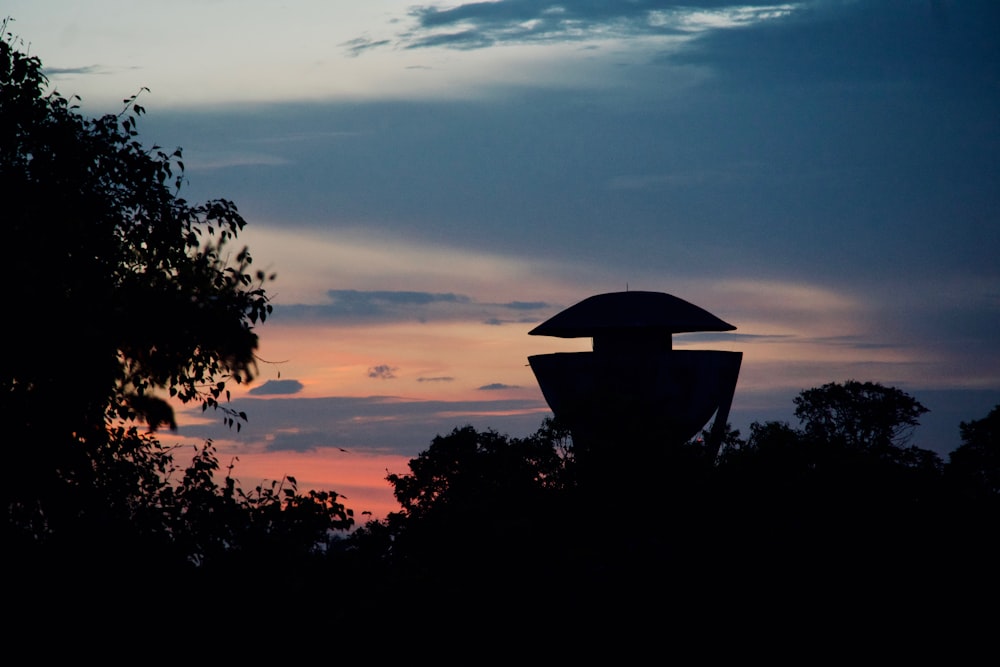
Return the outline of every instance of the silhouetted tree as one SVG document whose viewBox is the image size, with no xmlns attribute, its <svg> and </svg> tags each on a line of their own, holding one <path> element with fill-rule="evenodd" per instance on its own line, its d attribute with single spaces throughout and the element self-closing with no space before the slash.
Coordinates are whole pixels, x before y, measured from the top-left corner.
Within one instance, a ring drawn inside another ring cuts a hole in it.
<svg viewBox="0 0 1000 667">
<path fill-rule="evenodd" d="M 746 441 L 730 427 L 719 459 L 713 462 L 697 440 L 653 458 L 630 463 L 650 466 L 629 479 L 650 486 L 645 492 L 619 496 L 629 480 L 617 480 L 606 495 L 576 481 L 576 462 L 550 478 L 563 481 L 541 496 L 525 490 L 541 488 L 533 461 L 546 461 L 516 439 L 467 427 L 439 437 L 410 466 L 411 474 L 389 476 L 405 511 L 359 529 L 351 538 L 358 551 L 376 555 L 383 568 L 374 570 L 391 598 L 423 604 L 446 600 L 449 607 L 434 606 L 433 619 L 450 624 L 473 618 L 489 627 L 515 599 L 519 618 L 586 627 L 589 622 L 638 624 L 655 617 L 632 610 L 636 600 L 644 598 L 705 615 L 720 607 L 752 615 L 759 600 L 768 599 L 784 622 L 828 618 L 832 610 L 875 600 L 877 609 L 909 612 L 949 598 L 950 580 L 969 586 L 984 580 L 996 548 L 987 546 L 994 514 L 942 503 L 940 461 L 935 453 L 904 445 L 906 440 L 890 439 L 887 447 L 868 447 L 840 435 L 842 425 L 808 429 L 773 421 L 752 423 Z M 888 425 L 878 433 L 893 433 L 893 420 L 913 420 L 921 408 L 896 395 L 903 412 L 887 411 L 880 399 L 865 407 L 863 395 L 852 397 L 853 412 L 837 412 L 838 404 L 822 405 L 826 390 L 802 392 L 819 414 L 828 409 L 839 419 L 880 419 Z M 942 564 L 957 571 L 936 579 L 932 572 Z M 894 388 L 883 388 L 875 396 L 903 394 Z M 607 476 L 630 468 L 626 465 L 603 471 Z M 966 431 L 986 434 L 975 421 Z M 551 432 L 541 442 L 555 442 Z"/>
<path fill-rule="evenodd" d="M 801 422 L 807 436 L 820 441 L 840 444 L 851 449 L 880 453 L 902 449 L 908 442 L 914 427 L 919 424 L 919 417 L 929 411 L 911 396 L 894 387 L 886 387 L 878 383 L 850 380 L 843 383 L 829 383 L 817 388 L 805 390 L 794 399 L 795 415 Z"/>
<path fill-rule="evenodd" d="M 717 481 L 721 519 L 731 531 L 760 546 L 756 551 L 774 556 L 776 552 L 799 553 L 804 561 L 850 572 L 857 581 L 867 580 L 872 573 L 864 568 L 881 559 L 899 558 L 925 564 L 922 552 L 940 527 L 942 515 L 942 462 L 935 452 L 908 445 L 910 433 L 927 409 L 902 390 L 869 382 L 850 381 L 843 384 L 831 383 L 801 392 L 794 401 L 802 427 L 797 429 L 784 422 L 753 422 L 746 444 L 722 450 Z M 852 563 L 850 552 L 864 548 L 870 560 Z"/>
<path fill-rule="evenodd" d="M 534 434 L 521 438 L 465 426 L 435 437 L 428 448 L 408 463 L 409 474 L 392 473 L 386 476 L 402 509 L 383 520 L 360 527 L 350 538 L 353 547 L 381 560 L 392 572 L 393 581 L 404 575 L 407 585 L 463 598 L 516 585 L 521 591 L 524 577 L 537 583 L 558 566 L 558 558 L 548 558 L 566 533 L 566 494 L 572 483 L 573 455 L 568 433 L 549 418 Z"/>
<path fill-rule="evenodd" d="M 720 467 L 729 470 L 747 468 L 764 468 L 770 470 L 796 468 L 806 464 L 802 462 L 809 457 L 808 447 L 803 433 L 783 421 L 751 422 L 749 437 L 745 440 L 738 438 L 731 438 L 721 450 L 718 463 Z"/>
<path fill-rule="evenodd" d="M 530 509 L 532 500 L 545 491 L 564 488 L 572 455 L 564 440 L 565 436 L 548 419 L 535 434 L 525 438 L 515 438 L 492 430 L 478 431 L 470 426 L 455 429 L 447 436 L 436 436 L 428 449 L 409 462 L 410 474 L 389 474 L 386 479 L 393 487 L 393 493 L 408 520 L 417 521 L 431 520 L 441 516 L 474 518 L 485 513 L 513 516 Z"/>
<path fill-rule="evenodd" d="M 946 471 L 954 487 L 960 488 L 963 493 L 991 497 L 1000 496 L 1000 405 L 993 408 L 985 418 L 960 423 L 960 431 L 963 444 L 950 453 Z"/>
<path fill-rule="evenodd" d="M 0 264 L 8 274 L 6 352 L 0 360 L 0 413 L 8 474 L 0 488 L 4 541 L 29 564 L 43 547 L 47 555 L 77 561 L 81 573 L 91 566 L 113 569 L 128 560 L 123 554 L 146 549 L 136 561 L 152 568 L 161 559 L 202 564 L 213 554 L 259 551 L 262 543 L 279 541 L 291 551 L 310 552 L 325 544 L 330 530 L 349 528 L 353 520 L 333 493 L 299 494 L 292 478 L 281 481 L 279 489 L 243 492 L 229 476 L 221 487 L 214 478 L 219 465 L 210 442 L 182 469 L 154 435 L 157 428 L 175 426 L 173 411 L 164 396 L 222 411 L 225 422 L 238 429 L 245 415 L 227 408 L 228 382 L 247 382 L 256 372 L 257 326 L 273 310 L 263 285 L 274 277 L 250 271 L 251 255 L 246 248 L 230 249 L 246 223 L 232 202 L 221 199 L 194 206 L 179 196 L 184 172 L 181 150 L 167 151 L 139 143 L 136 125 L 144 110 L 132 96 L 120 113 L 85 119 L 73 103 L 50 88 L 39 59 L 26 53 L 3 21 L 0 43 L 0 211 L 4 241 L 0 246 Z"/>
</svg>

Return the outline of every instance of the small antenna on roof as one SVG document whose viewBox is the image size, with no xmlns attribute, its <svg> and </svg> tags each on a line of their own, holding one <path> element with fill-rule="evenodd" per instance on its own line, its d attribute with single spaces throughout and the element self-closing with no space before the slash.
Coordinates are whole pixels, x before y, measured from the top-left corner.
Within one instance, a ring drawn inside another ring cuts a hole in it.
<svg viewBox="0 0 1000 667">
<path fill-rule="evenodd" d="M 626 286 L 626 292 L 630 291 L 629 290 L 629 286 L 627 281 Z"/>
</svg>

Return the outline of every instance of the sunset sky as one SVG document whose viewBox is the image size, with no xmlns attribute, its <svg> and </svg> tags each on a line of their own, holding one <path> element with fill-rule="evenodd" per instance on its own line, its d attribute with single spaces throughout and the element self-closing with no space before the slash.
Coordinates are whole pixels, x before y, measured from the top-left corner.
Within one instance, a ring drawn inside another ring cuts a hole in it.
<svg viewBox="0 0 1000 667">
<path fill-rule="evenodd" d="M 549 413 L 526 360 L 530 354 L 588 349 L 590 340 L 528 336 L 536 324 L 592 294 L 630 289 L 666 292 L 697 304 L 738 328 L 733 333 L 677 335 L 674 347 L 743 351 L 744 360 L 730 421 L 745 433 L 752 420 L 794 420 L 792 399 L 800 390 L 846 379 L 878 382 L 905 390 L 930 409 L 912 442 L 945 455 L 959 444 L 959 422 L 983 418 L 1000 399 L 1000 3 L 995 0 L 812 0 L 770 4 L 704 0 L 431 2 L 206 0 L 7 0 L 8 27 L 43 63 L 53 85 L 63 96 L 78 95 L 88 116 L 114 112 L 143 87 L 140 137 L 149 144 L 182 148 L 189 181 L 180 194 L 190 201 L 231 198 L 249 223 L 244 236 L 258 267 L 273 272 L 274 315 L 261 328 L 260 377 L 248 387 L 234 387 L 234 406 L 250 415 L 240 433 L 226 429 L 219 414 L 184 414 L 178 434 L 163 434 L 164 443 L 214 440 L 244 486 L 293 474 L 302 486 L 339 491 L 355 511 L 380 516 L 396 507 L 384 474 L 400 471 L 438 435 L 467 424 L 520 436 L 534 431 Z"/>
</svg>

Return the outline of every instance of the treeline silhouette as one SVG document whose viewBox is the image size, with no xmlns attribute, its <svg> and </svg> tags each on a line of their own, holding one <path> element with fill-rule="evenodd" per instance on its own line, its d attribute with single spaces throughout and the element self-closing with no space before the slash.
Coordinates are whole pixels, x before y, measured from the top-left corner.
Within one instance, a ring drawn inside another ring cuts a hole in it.
<svg viewBox="0 0 1000 667">
<path fill-rule="evenodd" d="M 411 462 L 409 475 L 388 475 L 402 510 L 383 521 L 360 527 L 342 547 L 384 564 L 392 579 L 462 603 L 456 609 L 516 603 L 529 618 L 603 619 L 610 604 L 616 618 L 647 613 L 650 606 L 679 605 L 692 614 L 751 614 L 766 600 L 771 614 L 808 614 L 839 603 L 859 618 L 878 609 L 899 614 L 959 603 L 971 588 L 983 594 L 995 586 L 1000 490 L 1000 405 L 981 419 L 960 424 L 963 443 L 944 462 L 936 453 L 908 445 L 908 432 L 925 408 L 902 391 L 875 383 L 848 381 L 805 391 L 795 401 L 800 428 L 781 422 L 753 422 L 748 438 L 730 429 L 719 457 L 712 457 L 702 438 L 672 449 L 645 442 L 637 458 L 614 460 L 621 443 L 607 442 L 605 452 L 575 452 L 569 435 L 551 419 L 533 436 L 521 439 L 465 427 L 434 439 L 429 449 Z"/>
<path fill-rule="evenodd" d="M 138 582 L 159 582 L 158 609 L 178 610 L 215 589 L 236 609 L 266 600 L 299 612 L 287 626 L 301 629 L 318 620 L 347 627 L 404 621 L 412 627 L 460 627 L 472 619 L 498 627 L 640 627 L 681 610 L 689 623 L 721 613 L 751 624 L 761 605 L 782 622 L 839 608 L 859 622 L 869 614 L 909 614 L 962 603 L 971 589 L 983 596 L 994 590 L 1000 505 L 1000 405 L 982 418 L 960 424 L 963 443 L 944 461 L 932 451 L 909 446 L 899 432 L 901 415 L 923 412 L 922 406 L 897 388 L 850 381 L 803 392 L 797 400 L 800 428 L 781 422 L 753 422 L 748 438 L 730 429 L 719 457 L 712 457 L 701 438 L 672 449 L 644 442 L 641 458 L 612 463 L 617 443 L 609 442 L 601 453 L 575 451 L 571 435 L 550 417 L 533 435 L 521 438 L 466 426 L 436 437 L 403 474 L 386 475 L 401 510 L 358 526 L 335 492 L 299 492 L 292 478 L 244 492 L 229 472 L 220 480 L 215 448 L 208 442 L 175 482 L 129 500 L 129 512 L 110 511 L 107 496 L 93 498 L 95 506 L 74 506 L 75 522 L 43 535 L 18 524 L 8 506 L 8 568 L 55 591 L 34 601 L 43 606 L 65 598 L 131 600 Z M 912 411 L 893 411 L 883 397 L 906 402 Z"/>
</svg>

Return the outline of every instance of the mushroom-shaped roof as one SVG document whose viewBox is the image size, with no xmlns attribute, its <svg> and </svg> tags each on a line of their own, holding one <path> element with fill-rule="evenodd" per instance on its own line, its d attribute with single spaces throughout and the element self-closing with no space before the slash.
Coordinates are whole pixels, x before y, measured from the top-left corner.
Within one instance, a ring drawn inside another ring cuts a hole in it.
<svg viewBox="0 0 1000 667">
<path fill-rule="evenodd" d="M 626 330 L 639 330 L 668 334 L 688 332 L 729 331 L 737 328 L 705 310 L 684 300 L 666 293 L 643 291 L 625 291 L 592 296 L 560 312 L 527 333 L 531 335 L 542 335 L 566 338 L 593 337 L 608 333 Z"/>
</svg>

